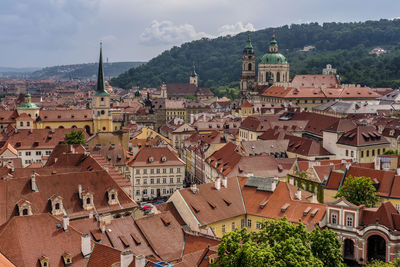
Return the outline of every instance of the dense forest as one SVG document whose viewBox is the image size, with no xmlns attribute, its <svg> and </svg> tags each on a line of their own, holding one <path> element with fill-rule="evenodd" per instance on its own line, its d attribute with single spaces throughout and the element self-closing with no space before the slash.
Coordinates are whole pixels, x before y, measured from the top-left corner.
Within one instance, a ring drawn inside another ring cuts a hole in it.
<svg viewBox="0 0 400 267">
<path fill-rule="evenodd" d="M 185 43 L 164 52 L 147 63 L 136 68 L 131 69 L 112 80 L 112 85 L 124 88 L 130 88 L 137 85 L 141 87 L 158 87 L 164 81 L 170 83 L 187 82 L 193 63 L 195 63 L 199 79 L 200 86 L 210 88 L 219 95 L 237 96 L 237 91 L 241 70 L 241 56 L 248 34 L 250 34 L 256 55 L 258 59 L 266 52 L 273 32 L 276 34 L 280 52 L 286 56 L 290 64 L 292 78 L 296 74 L 320 74 L 326 64 L 331 64 L 337 69 L 343 83 L 354 83 L 366 85 L 373 87 L 391 87 L 396 88 L 400 86 L 400 20 L 381 20 L 352 23 L 313 23 L 269 28 L 250 33 L 243 33 L 233 36 L 220 37 L 213 39 L 204 38 L 200 40 Z M 368 54 L 372 49 L 379 46 L 390 52 L 379 56 Z M 306 52 L 300 50 L 309 45 L 316 46 L 313 50 Z"/>
<path fill-rule="evenodd" d="M 66 80 L 71 79 L 78 79 L 95 78 L 97 74 L 98 68 L 98 63 L 88 63 L 84 64 L 64 65 L 59 66 L 47 67 L 33 72 L 28 74 L 27 78 L 35 80 L 46 79 Z M 123 73 L 132 68 L 142 65 L 145 62 L 114 62 L 112 63 L 104 63 L 104 71 L 107 78 L 115 77 Z"/>
</svg>

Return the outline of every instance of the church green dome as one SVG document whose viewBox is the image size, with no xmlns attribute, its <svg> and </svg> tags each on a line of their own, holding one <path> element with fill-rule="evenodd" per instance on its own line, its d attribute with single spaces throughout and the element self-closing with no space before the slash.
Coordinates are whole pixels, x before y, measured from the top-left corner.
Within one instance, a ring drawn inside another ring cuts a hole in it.
<svg viewBox="0 0 400 267">
<path fill-rule="evenodd" d="M 282 54 L 278 53 L 267 53 L 263 55 L 261 59 L 260 64 L 288 64 L 287 59 Z"/>
</svg>

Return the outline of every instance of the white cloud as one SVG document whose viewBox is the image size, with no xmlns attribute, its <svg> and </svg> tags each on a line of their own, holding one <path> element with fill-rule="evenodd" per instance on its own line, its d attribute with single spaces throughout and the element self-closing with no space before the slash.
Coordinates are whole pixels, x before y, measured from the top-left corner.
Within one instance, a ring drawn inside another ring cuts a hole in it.
<svg viewBox="0 0 400 267">
<path fill-rule="evenodd" d="M 212 38 L 213 36 L 204 32 L 197 32 L 193 25 L 189 24 L 175 25 L 173 22 L 166 20 L 160 22 L 156 20 L 153 20 L 150 26 L 146 28 L 144 32 L 140 36 L 140 41 L 143 43 L 152 45 L 177 44 L 184 42 L 203 38 L 204 37 Z"/>
<path fill-rule="evenodd" d="M 249 23 L 245 24 L 245 25 L 240 21 L 235 24 L 228 24 L 221 26 L 218 30 L 220 36 L 231 35 L 235 35 L 242 32 L 250 31 L 254 31 L 256 30 L 253 24 Z"/>
</svg>

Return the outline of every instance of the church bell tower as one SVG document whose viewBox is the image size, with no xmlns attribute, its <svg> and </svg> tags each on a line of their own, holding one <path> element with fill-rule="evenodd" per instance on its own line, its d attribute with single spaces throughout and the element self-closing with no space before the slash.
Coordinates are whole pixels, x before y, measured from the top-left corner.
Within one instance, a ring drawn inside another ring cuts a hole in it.
<svg viewBox="0 0 400 267">
<path fill-rule="evenodd" d="M 248 39 L 245 47 L 243 51 L 242 64 L 242 72 L 240 84 L 240 99 L 241 103 L 246 102 L 244 101 L 249 100 L 250 96 L 250 93 L 254 87 L 256 82 L 255 71 L 255 61 L 254 50 L 250 39 L 250 35 L 248 35 Z"/>
</svg>

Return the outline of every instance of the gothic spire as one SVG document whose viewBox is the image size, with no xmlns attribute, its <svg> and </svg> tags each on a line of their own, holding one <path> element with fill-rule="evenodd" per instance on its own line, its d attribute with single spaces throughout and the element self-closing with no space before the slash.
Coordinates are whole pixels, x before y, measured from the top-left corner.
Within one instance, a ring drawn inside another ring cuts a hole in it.
<svg viewBox="0 0 400 267">
<path fill-rule="evenodd" d="M 100 42 L 100 52 L 99 61 L 97 83 L 96 91 L 96 95 L 103 94 L 107 94 L 108 96 L 108 93 L 105 88 L 104 73 L 103 63 L 102 52 L 102 42 Z"/>
</svg>

